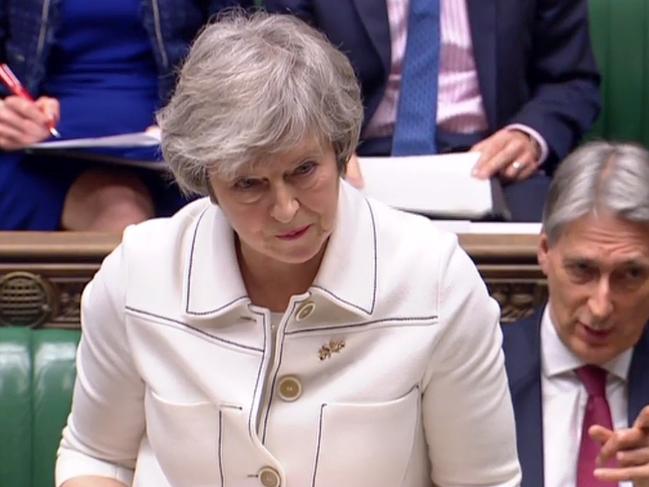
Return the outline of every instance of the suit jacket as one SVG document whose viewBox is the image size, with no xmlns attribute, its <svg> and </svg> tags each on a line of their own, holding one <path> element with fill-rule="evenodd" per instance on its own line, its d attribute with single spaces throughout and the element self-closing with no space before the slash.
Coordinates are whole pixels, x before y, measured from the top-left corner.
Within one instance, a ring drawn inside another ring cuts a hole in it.
<svg viewBox="0 0 649 487">
<path fill-rule="evenodd" d="M 519 456 L 523 473 L 522 487 L 543 487 L 544 483 L 541 371 L 540 338 L 540 325 L 544 307 L 540 307 L 533 315 L 514 324 L 503 326 L 503 347 L 505 354 L 506 366 L 515 413 Z M 629 394 L 627 413 L 631 425 L 643 407 L 649 404 L 649 335 L 649 325 L 634 349 L 628 377 Z"/>
<path fill-rule="evenodd" d="M 522 123 L 538 131 L 548 143 L 550 152 L 546 166 L 550 169 L 569 152 L 592 125 L 600 110 L 599 83 L 600 79 L 590 45 L 587 0 L 466 0 L 477 69 L 489 130 L 493 132 L 509 124 Z M 266 7 L 271 11 L 290 11 L 322 30 L 332 42 L 348 55 L 359 77 L 365 102 L 365 122 L 370 120 L 383 96 L 390 68 L 391 49 L 386 0 L 346 0 L 333 3 L 329 0 L 265 0 Z"/>
</svg>

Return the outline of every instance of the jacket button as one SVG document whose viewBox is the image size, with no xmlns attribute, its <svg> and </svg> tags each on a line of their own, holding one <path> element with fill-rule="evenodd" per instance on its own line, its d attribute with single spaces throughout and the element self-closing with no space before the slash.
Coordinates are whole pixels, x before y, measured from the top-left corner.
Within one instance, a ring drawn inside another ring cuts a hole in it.
<svg viewBox="0 0 649 487">
<path fill-rule="evenodd" d="M 300 382 L 297 377 L 288 375 L 281 377 L 278 383 L 278 396 L 283 400 L 289 402 L 294 401 L 299 398 L 302 392 L 302 386 Z"/>
<path fill-rule="evenodd" d="M 312 301 L 307 301 L 301 305 L 296 314 L 297 321 L 301 321 L 311 316 L 314 311 L 316 307 L 315 303 Z"/>
<path fill-rule="evenodd" d="M 281 480 L 278 472 L 274 468 L 270 467 L 263 467 L 258 473 L 261 484 L 265 487 L 279 487 Z"/>
</svg>

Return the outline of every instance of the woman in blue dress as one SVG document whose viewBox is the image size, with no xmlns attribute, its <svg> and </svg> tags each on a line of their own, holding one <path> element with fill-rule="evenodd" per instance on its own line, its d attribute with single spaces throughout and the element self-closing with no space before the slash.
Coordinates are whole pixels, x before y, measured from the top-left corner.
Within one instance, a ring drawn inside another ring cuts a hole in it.
<svg viewBox="0 0 649 487">
<path fill-rule="evenodd" d="M 51 137 L 47 126 L 54 125 L 64 138 L 92 137 L 142 131 L 154 123 L 154 113 L 169 96 L 174 84 L 174 69 L 181 60 L 194 36 L 210 16 L 226 6 L 240 5 L 249 6 L 253 1 L 211 0 L 112 0 L 108 1 L 66 0 L 0 0 L 0 60 L 7 63 L 35 98 L 34 102 L 8 95 L 0 103 L 0 198 L 0 230 L 54 230 L 58 229 L 119 231 L 127 225 L 158 215 L 169 215 L 187 201 L 159 172 L 102 166 L 88 161 L 70 158 L 57 158 L 25 154 L 21 149 Z"/>
</svg>

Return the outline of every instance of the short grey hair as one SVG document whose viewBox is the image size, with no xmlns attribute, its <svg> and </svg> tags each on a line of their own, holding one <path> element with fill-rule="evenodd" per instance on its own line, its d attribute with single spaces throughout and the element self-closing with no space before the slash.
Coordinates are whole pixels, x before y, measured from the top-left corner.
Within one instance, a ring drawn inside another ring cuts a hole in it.
<svg viewBox="0 0 649 487">
<path fill-rule="evenodd" d="M 363 113 L 359 84 L 348 58 L 329 43 L 323 35 L 302 21 L 290 15 L 273 15 L 260 11 L 247 14 L 240 10 L 227 12 L 205 28 L 196 39 L 181 70 L 175 92 L 167 105 L 156 115 L 161 131 L 163 154 L 183 192 L 205 195 L 209 193 L 208 172 L 212 171 L 229 178 L 243 166 L 263 160 L 265 156 L 290 150 L 308 138 L 315 138 L 320 144 L 330 144 L 334 150 L 339 170 L 342 174 L 358 142 Z"/>
<path fill-rule="evenodd" d="M 607 211 L 622 219 L 633 222 L 649 224 L 649 152 L 639 145 L 598 141 L 584 144 L 566 158 L 555 172 L 543 213 L 543 232 L 547 235 L 550 246 L 556 242 L 567 225 L 592 212 Z"/>
</svg>

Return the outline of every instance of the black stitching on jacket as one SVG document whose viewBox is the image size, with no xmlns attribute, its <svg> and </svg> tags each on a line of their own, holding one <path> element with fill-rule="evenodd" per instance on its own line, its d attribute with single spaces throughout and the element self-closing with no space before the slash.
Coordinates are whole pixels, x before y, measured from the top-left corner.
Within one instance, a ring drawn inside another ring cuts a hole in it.
<svg viewBox="0 0 649 487">
<path fill-rule="evenodd" d="M 285 335 L 292 335 L 327 330 L 337 330 L 351 328 L 367 327 L 374 324 L 395 322 L 394 324 L 385 326 L 383 327 L 388 327 L 425 326 L 429 326 L 435 324 L 438 317 L 437 315 L 430 315 L 432 316 L 414 317 L 395 317 L 373 320 L 365 322 L 349 324 L 306 328 L 299 329 L 286 332 Z M 410 324 L 398 324 L 401 323 L 407 323 L 410 322 Z"/>
<path fill-rule="evenodd" d="M 325 403 L 321 405 L 321 409 L 320 413 L 318 434 L 315 460 L 313 472 L 312 483 L 312 487 L 315 487 L 316 478 L 319 460 L 321 446 L 322 432 L 323 419 L 324 413 L 324 408 L 328 405 Z"/>
<path fill-rule="evenodd" d="M 257 352 L 263 352 L 263 349 L 246 345 L 223 338 L 211 334 L 201 329 L 175 319 L 150 312 L 131 307 L 132 306 L 125 306 L 125 309 L 134 313 L 152 317 L 168 322 L 170 323 L 166 325 L 161 323 L 162 326 L 172 326 L 171 323 L 176 324 L 193 331 L 207 338 L 227 344 L 236 347 Z"/>
</svg>

